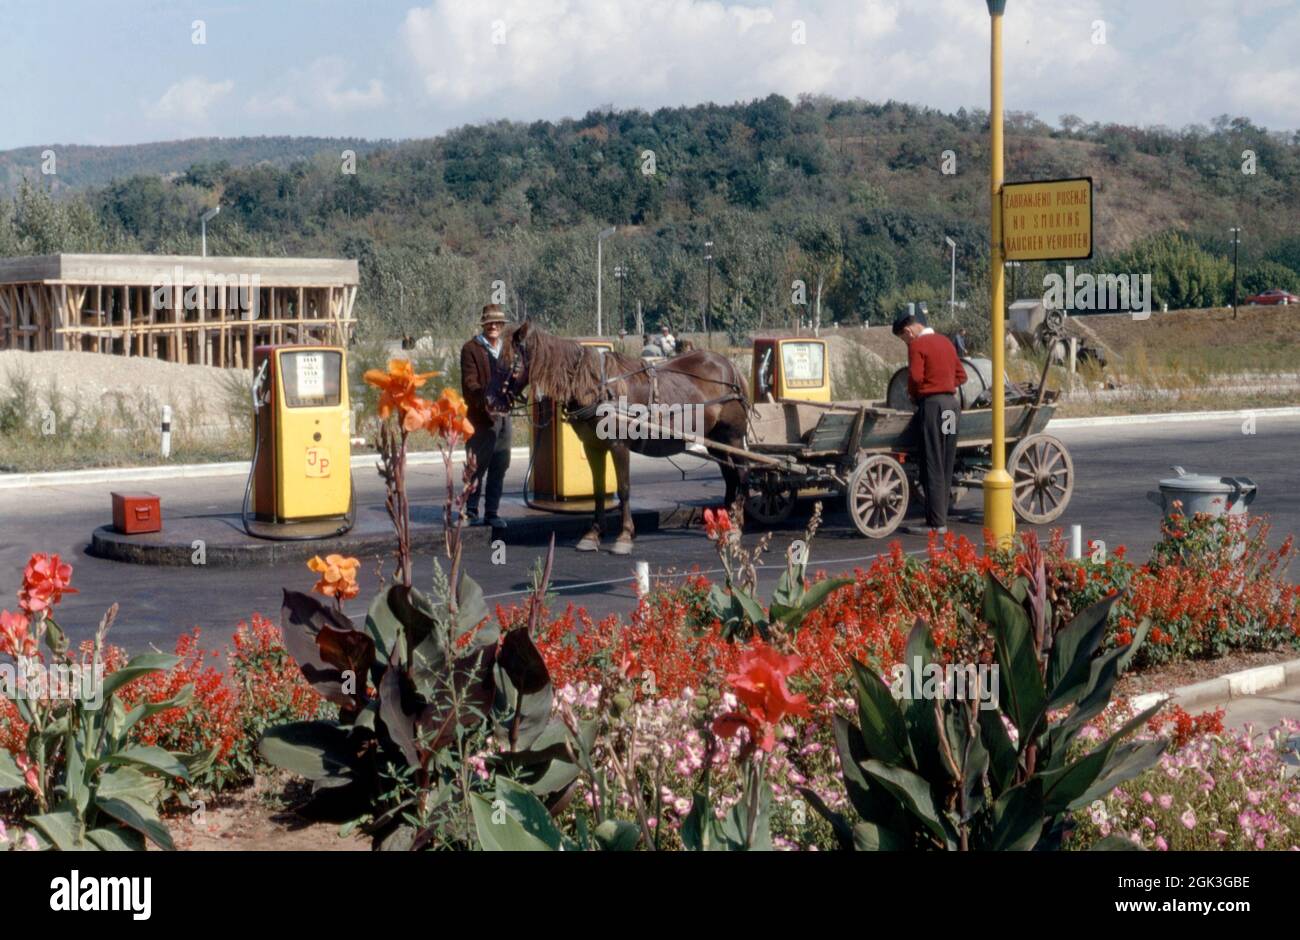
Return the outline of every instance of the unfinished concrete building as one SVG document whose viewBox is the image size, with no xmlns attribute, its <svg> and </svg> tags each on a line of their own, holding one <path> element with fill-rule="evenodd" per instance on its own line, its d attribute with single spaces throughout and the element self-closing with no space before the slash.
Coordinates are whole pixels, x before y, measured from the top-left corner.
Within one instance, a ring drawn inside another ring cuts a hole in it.
<svg viewBox="0 0 1300 940">
<path fill-rule="evenodd" d="M 0 259 L 0 349 L 93 351 L 128 356 L 148 356 L 174 362 L 247 368 L 256 345 L 303 342 L 347 344 L 352 334 L 358 275 L 356 260 L 285 258 L 256 258 L 131 255 L 61 254 Z"/>
</svg>

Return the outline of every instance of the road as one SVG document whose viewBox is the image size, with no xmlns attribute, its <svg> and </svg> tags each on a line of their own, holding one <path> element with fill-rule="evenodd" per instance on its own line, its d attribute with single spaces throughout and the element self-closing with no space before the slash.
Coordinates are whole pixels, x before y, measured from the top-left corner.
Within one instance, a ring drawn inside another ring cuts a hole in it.
<svg viewBox="0 0 1300 940">
<path fill-rule="evenodd" d="M 155 568 L 96 559 L 84 553 L 91 530 L 110 520 L 110 490 L 148 490 L 162 497 L 165 518 L 238 510 L 243 478 L 219 477 L 136 484 L 86 484 L 36 487 L 26 491 L 0 490 L 0 599 L 0 607 L 12 607 L 24 563 L 32 551 L 57 552 L 74 565 L 74 582 L 81 592 L 64 600 L 60 620 L 75 638 L 89 637 L 105 607 L 115 601 L 122 606 L 112 639 L 133 651 L 155 646 L 169 651 L 180 633 L 198 625 L 216 643 L 231 635 L 237 622 L 256 612 L 277 617 L 281 586 L 308 590 L 315 579 L 302 563 L 282 564 L 255 569 Z M 1128 547 L 1131 559 L 1144 560 L 1158 535 L 1159 512 L 1144 496 L 1177 463 L 1192 471 L 1252 477 L 1261 489 L 1251 511 L 1270 515 L 1275 543 L 1300 529 L 1299 417 L 1259 417 L 1253 434 L 1243 434 L 1240 419 L 1054 429 L 1070 448 L 1078 479 L 1071 506 L 1055 525 L 1082 524 L 1085 537 Z M 596 615 L 629 611 L 635 604 L 632 561 L 645 560 L 663 578 L 697 567 L 708 572 L 718 567 L 713 545 L 697 530 L 665 530 L 640 536 L 632 557 L 574 552 L 569 544 L 558 545 L 552 588 Z M 720 478 L 714 466 L 689 455 L 678 459 L 684 473 L 666 461 L 639 460 L 634 466 L 634 495 L 718 504 L 723 494 Z M 511 540 L 507 532 L 505 564 L 493 565 L 486 549 L 467 559 L 467 568 L 494 602 L 516 603 L 527 590 L 531 572 L 545 545 Z M 812 552 L 815 567 L 844 571 L 887 549 L 888 544 L 862 539 L 838 505 L 827 507 L 827 519 Z M 413 499 L 427 513 L 442 488 L 440 466 L 411 469 Z M 358 513 L 383 515 L 383 490 L 376 476 L 358 473 Z M 979 493 L 969 495 L 951 529 L 979 540 Z M 519 510 L 524 464 L 517 459 L 508 478 L 506 515 Z M 362 559 L 363 593 L 348 611 L 360 615 L 376 583 L 375 559 Z M 802 531 L 806 506 L 775 537 L 777 565 L 781 565 L 779 548 Z M 431 557 L 417 556 L 417 584 L 430 582 Z M 905 550 L 922 552 L 926 540 L 922 535 L 899 535 Z"/>
</svg>

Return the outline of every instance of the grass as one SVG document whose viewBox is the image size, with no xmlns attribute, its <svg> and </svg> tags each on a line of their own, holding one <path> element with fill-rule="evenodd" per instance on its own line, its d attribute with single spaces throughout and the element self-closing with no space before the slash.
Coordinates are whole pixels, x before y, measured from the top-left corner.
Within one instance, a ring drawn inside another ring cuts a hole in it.
<svg viewBox="0 0 1300 940">
<path fill-rule="evenodd" d="M 897 367 L 884 364 L 869 354 L 865 347 L 857 343 L 849 343 L 844 346 L 847 351 L 841 363 L 833 365 L 832 393 L 836 399 L 856 401 L 882 401 L 886 397 L 889 381 Z"/>
</svg>

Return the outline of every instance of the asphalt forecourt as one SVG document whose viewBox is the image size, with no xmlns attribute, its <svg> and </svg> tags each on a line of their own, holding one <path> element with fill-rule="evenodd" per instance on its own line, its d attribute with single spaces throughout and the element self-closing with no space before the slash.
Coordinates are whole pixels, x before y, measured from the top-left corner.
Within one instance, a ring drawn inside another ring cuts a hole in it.
<svg viewBox="0 0 1300 940">
<path fill-rule="evenodd" d="M 12 595 L 34 545 L 73 561 L 81 593 L 64 599 L 70 630 L 87 635 L 108 601 L 119 601 L 123 614 L 114 630 L 119 644 L 169 649 L 179 634 L 197 624 L 221 634 L 256 611 L 271 616 L 279 609 L 281 588 L 311 578 L 304 564 L 312 555 L 339 552 L 358 556 L 368 574 L 389 554 L 392 540 L 379 476 L 360 465 L 356 470 L 356 546 L 335 542 L 276 543 L 247 539 L 238 523 L 243 481 L 240 475 L 51 484 L 0 490 L 0 512 L 7 534 L 0 547 L 0 593 Z M 571 550 L 589 515 L 540 512 L 526 508 L 520 495 L 527 460 L 515 455 L 506 482 L 505 529 L 467 528 L 465 564 L 493 603 L 521 603 L 529 590 L 533 568 L 553 533 L 558 541 L 551 590 L 596 616 L 629 611 L 636 604 L 635 562 L 645 561 L 654 577 L 717 569 L 717 556 L 698 524 L 701 511 L 722 501 L 722 482 L 714 465 L 690 453 L 669 461 L 636 458 L 633 464 L 637 537 L 631 556 L 609 555 L 610 536 L 598 554 Z M 1252 477 L 1260 489 L 1251 511 L 1270 516 L 1275 541 L 1300 528 L 1300 494 L 1295 485 L 1294 455 L 1300 452 L 1300 416 L 1261 414 L 1243 434 L 1244 417 L 1234 415 L 1129 424 L 1097 423 L 1048 429 L 1067 442 L 1074 456 L 1077 482 L 1073 502 L 1054 527 L 1082 526 L 1084 539 L 1126 546 L 1131 558 L 1144 558 L 1159 535 L 1159 512 L 1145 497 L 1176 463 L 1193 472 Z M 110 491 L 146 489 L 160 496 L 164 531 L 127 564 L 90 554 L 95 534 L 110 523 Z M 445 487 L 441 462 L 424 462 L 410 471 L 418 577 L 430 577 L 429 559 L 440 547 L 441 498 Z M 860 537 L 837 503 L 829 501 L 812 560 L 813 567 L 833 573 L 854 568 L 891 544 Z M 951 529 L 978 543 L 981 538 L 980 493 L 968 493 L 959 507 Z M 800 533 L 812 504 L 806 500 L 775 534 L 778 544 Z M 924 551 L 926 535 L 900 530 L 896 537 L 906 551 Z M 776 570 L 762 569 L 760 579 L 776 578 Z M 913 515 L 905 529 L 923 523 Z"/>
</svg>

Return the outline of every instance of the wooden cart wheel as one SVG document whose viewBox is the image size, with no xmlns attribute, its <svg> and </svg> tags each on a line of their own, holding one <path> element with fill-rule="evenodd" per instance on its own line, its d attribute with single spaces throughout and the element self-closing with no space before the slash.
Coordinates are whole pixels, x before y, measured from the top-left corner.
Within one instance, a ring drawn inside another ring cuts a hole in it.
<svg viewBox="0 0 1300 940">
<path fill-rule="evenodd" d="M 903 466 L 890 455 L 876 454 L 867 457 L 855 468 L 849 479 L 846 494 L 847 509 L 856 527 L 863 535 L 872 538 L 886 537 L 899 527 L 907 511 L 909 496 L 909 484 Z"/>
<path fill-rule="evenodd" d="M 770 526 L 779 525 L 787 520 L 792 513 L 796 500 L 796 492 L 792 487 L 778 488 L 771 488 L 764 486 L 751 492 L 745 503 L 745 518 L 761 525 Z"/>
<path fill-rule="evenodd" d="M 1038 525 L 1050 523 L 1059 517 L 1068 505 L 1074 485 L 1074 472 L 1072 460 L 1064 444 L 1056 438 L 1046 434 L 1032 434 L 1022 439 L 1013 449 L 1008 460 L 1008 471 L 1013 479 L 1013 505 L 1017 516 L 1026 522 Z"/>
</svg>

